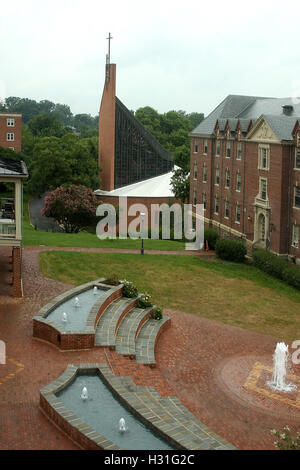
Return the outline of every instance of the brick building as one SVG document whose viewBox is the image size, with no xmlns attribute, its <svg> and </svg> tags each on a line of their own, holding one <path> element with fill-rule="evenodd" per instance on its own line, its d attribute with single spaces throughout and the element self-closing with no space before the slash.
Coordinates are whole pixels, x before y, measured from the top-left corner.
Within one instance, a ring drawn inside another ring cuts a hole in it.
<svg viewBox="0 0 300 470">
<path fill-rule="evenodd" d="M 244 239 L 249 247 L 269 248 L 273 252 L 290 258 L 300 264 L 299 234 L 300 220 L 300 107 L 299 100 L 290 98 L 282 99 L 229 95 L 200 125 L 191 132 L 191 171 L 190 200 L 192 204 L 204 204 L 205 224 L 216 228 L 222 237 L 236 237 Z"/>
<path fill-rule="evenodd" d="M 17 152 L 21 152 L 22 127 L 22 115 L 14 113 L 0 113 L 0 146 L 5 148 L 9 148 Z"/>
</svg>

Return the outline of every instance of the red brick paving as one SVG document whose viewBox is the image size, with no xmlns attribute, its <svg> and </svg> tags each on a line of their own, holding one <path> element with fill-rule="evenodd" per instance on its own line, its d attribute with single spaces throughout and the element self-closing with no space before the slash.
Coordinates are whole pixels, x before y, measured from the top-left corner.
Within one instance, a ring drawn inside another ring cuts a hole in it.
<svg viewBox="0 0 300 470">
<path fill-rule="evenodd" d="M 225 363 L 241 356 L 272 357 L 278 339 L 251 332 L 185 313 L 170 311 L 165 313 L 172 318 L 172 326 L 160 336 L 156 356 L 158 367 L 151 369 L 106 349 L 98 348 L 94 350 L 62 353 L 53 346 L 32 338 L 32 318 L 42 305 L 46 304 L 48 300 L 71 287 L 65 284 L 45 278 L 40 274 L 37 255 L 41 248 L 25 248 L 24 253 L 24 299 L 17 300 L 10 297 L 11 289 L 9 283 L 11 274 L 8 270 L 8 249 L 0 247 L 0 339 L 6 341 L 8 361 L 6 365 L 0 365 L 1 370 L 0 379 L 19 370 L 4 383 L 0 384 L 0 449 L 77 449 L 76 445 L 49 422 L 39 409 L 39 389 L 58 377 L 69 363 L 108 362 L 116 374 L 129 375 L 138 385 L 154 385 L 161 394 L 176 395 L 200 420 L 231 443 L 242 449 L 273 449 L 273 439 L 269 431 L 273 428 L 281 429 L 288 423 L 293 431 L 300 428 L 300 420 L 289 420 L 281 416 L 275 416 L 238 398 L 222 377 Z M 230 370 L 231 381 L 241 375 L 241 369 L 234 365 Z M 18 363 L 24 366 L 18 368 Z"/>
</svg>

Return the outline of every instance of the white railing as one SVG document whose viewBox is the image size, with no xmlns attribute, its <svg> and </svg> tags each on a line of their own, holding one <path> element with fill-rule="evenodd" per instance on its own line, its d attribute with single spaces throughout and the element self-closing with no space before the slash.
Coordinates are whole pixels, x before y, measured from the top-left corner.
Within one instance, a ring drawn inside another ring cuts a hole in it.
<svg viewBox="0 0 300 470">
<path fill-rule="evenodd" d="M 3 219 L 2 221 L 0 218 L 0 238 L 15 238 L 16 236 L 16 226 L 15 222 L 11 220 L 7 220 Z"/>
</svg>

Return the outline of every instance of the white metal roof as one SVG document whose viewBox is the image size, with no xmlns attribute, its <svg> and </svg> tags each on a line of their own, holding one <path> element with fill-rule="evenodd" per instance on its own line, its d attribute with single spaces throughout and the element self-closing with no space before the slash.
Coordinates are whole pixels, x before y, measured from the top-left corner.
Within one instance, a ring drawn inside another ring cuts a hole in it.
<svg viewBox="0 0 300 470">
<path fill-rule="evenodd" d="M 141 197 L 145 198 L 152 197 L 174 197 L 174 194 L 170 185 L 171 178 L 173 175 L 173 171 L 168 172 L 168 173 L 161 175 L 142 181 L 126 186 L 110 191 L 96 190 L 95 193 L 97 195 L 101 195 L 121 197 Z M 174 170 L 178 169 L 178 167 L 174 167 Z"/>
</svg>

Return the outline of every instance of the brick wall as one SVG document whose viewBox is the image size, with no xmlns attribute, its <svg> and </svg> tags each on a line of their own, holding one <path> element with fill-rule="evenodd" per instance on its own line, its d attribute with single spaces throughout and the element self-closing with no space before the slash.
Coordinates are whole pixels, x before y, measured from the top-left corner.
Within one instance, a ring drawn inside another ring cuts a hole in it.
<svg viewBox="0 0 300 470">
<path fill-rule="evenodd" d="M 22 117 L 20 114 L 16 114 L 0 113 L 0 146 L 6 148 L 13 147 L 15 152 L 20 152 L 22 148 Z M 7 139 L 7 133 L 14 133 L 14 141 L 8 141 Z M 7 119 L 14 119 L 14 126 L 7 126 Z"/>
<path fill-rule="evenodd" d="M 22 297 L 23 294 L 22 289 L 21 268 L 21 248 L 19 247 L 14 247 L 12 250 L 12 258 L 13 280 L 13 296 L 16 297 Z"/>
</svg>

